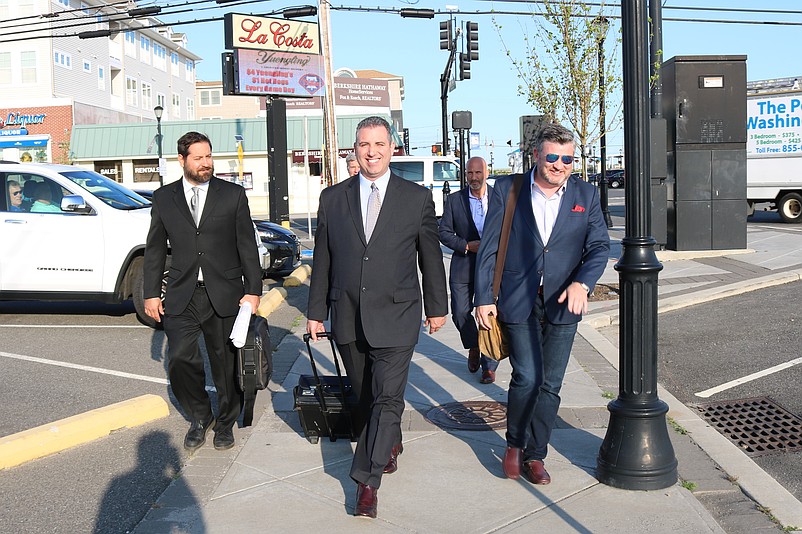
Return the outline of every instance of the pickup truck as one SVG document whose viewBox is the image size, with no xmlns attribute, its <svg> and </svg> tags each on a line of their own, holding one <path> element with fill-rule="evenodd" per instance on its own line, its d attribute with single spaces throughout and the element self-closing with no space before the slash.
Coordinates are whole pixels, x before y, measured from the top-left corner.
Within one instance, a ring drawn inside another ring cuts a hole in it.
<svg viewBox="0 0 802 534">
<path fill-rule="evenodd" d="M 0 255 L 0 300 L 42 300 L 97 301 L 107 303 L 118 303 L 132 299 L 139 320 L 150 327 L 158 325 L 144 313 L 142 266 L 146 239 L 150 223 L 150 202 L 120 184 L 92 171 L 75 166 L 48 164 L 0 162 L 0 178 L 3 193 L 0 197 L 0 241 L 3 251 Z"/>
</svg>

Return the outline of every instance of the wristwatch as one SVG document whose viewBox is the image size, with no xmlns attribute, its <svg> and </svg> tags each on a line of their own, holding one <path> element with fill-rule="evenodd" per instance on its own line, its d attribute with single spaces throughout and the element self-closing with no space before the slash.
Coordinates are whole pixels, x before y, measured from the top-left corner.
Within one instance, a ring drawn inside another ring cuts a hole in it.
<svg viewBox="0 0 802 534">
<path fill-rule="evenodd" d="M 588 293 L 590 293 L 590 289 L 585 283 L 581 282 L 576 282 Z"/>
</svg>

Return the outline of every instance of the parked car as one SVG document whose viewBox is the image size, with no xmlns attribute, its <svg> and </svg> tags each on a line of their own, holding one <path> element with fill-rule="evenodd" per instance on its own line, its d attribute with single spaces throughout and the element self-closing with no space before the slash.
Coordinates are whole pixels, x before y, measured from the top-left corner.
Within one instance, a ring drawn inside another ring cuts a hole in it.
<svg viewBox="0 0 802 534">
<path fill-rule="evenodd" d="M 263 278 L 287 276 L 296 268 L 301 265 L 300 243 L 296 235 L 289 230 L 279 225 L 266 220 L 258 219 L 253 219 L 256 232 L 259 239 L 260 253 L 262 261 Z M 145 190 L 135 190 L 139 195 L 149 200 L 153 197 L 153 191 Z"/>
<path fill-rule="evenodd" d="M 623 188 L 625 185 L 625 172 L 622 168 L 617 170 L 612 170 L 607 172 L 607 182 L 609 187 L 614 189 Z"/>
</svg>

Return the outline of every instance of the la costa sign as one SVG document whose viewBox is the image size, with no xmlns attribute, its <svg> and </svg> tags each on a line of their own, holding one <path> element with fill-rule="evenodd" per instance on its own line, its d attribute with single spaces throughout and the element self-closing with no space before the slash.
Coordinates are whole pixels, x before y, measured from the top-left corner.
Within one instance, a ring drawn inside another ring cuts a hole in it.
<svg viewBox="0 0 802 534">
<path fill-rule="evenodd" d="M 227 49 L 246 48 L 251 49 L 313 54 L 320 54 L 320 47 L 318 25 L 310 22 L 252 16 L 229 13 L 225 15 L 225 43 Z"/>
</svg>

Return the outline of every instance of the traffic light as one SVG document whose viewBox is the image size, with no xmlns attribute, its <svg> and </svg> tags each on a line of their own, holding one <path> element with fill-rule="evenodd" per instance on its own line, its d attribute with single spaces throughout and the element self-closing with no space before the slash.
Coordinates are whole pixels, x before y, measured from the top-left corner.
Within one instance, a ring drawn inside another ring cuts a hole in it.
<svg viewBox="0 0 802 534">
<path fill-rule="evenodd" d="M 443 155 L 442 154 L 442 145 L 440 144 L 433 144 L 431 148 L 432 155 L 437 156 Z"/>
<path fill-rule="evenodd" d="M 478 27 L 478 23 L 468 21 L 466 23 L 467 43 L 466 48 L 469 60 L 478 60 L 479 56 Z"/>
<path fill-rule="evenodd" d="M 459 58 L 460 80 L 466 80 L 471 78 L 470 67 L 471 69 L 471 63 L 467 53 L 460 53 Z"/>
<path fill-rule="evenodd" d="M 440 50 L 452 50 L 454 45 L 453 34 L 453 20 L 449 19 L 448 21 L 444 21 L 440 22 Z"/>
</svg>

